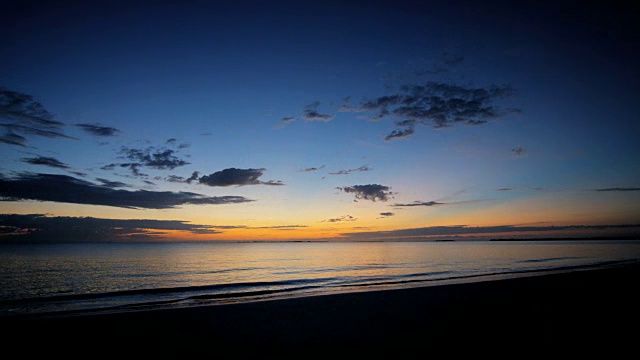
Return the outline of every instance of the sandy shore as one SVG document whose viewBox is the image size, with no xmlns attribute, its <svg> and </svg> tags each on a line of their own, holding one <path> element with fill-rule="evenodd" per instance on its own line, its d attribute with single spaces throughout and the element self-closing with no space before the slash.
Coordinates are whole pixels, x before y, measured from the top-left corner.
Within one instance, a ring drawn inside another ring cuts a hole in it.
<svg viewBox="0 0 640 360">
<path fill-rule="evenodd" d="M 43 319 L 17 320 L 0 320 L 5 346 L 20 346 L 21 356 L 62 354 L 68 358 L 91 357 L 98 355 L 176 358 L 207 355 L 237 358 L 247 355 L 284 354 L 304 358 L 313 354 L 336 355 L 346 352 L 357 356 L 426 358 L 428 354 L 469 355 L 511 355 L 515 358 L 533 354 L 553 356 L 602 355 L 609 358 L 637 350 L 640 296 L 637 292 L 640 277 L 640 266 L 635 266 L 466 284 L 331 295 L 215 306 Z"/>
</svg>

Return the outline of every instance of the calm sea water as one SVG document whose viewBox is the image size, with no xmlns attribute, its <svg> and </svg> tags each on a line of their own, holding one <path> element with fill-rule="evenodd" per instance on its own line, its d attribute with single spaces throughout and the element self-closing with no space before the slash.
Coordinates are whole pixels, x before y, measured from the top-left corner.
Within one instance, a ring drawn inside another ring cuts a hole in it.
<svg viewBox="0 0 640 360">
<path fill-rule="evenodd" d="M 258 300 L 279 297 L 302 296 L 325 293 L 427 285 L 452 282 L 468 282 L 491 278 L 531 275 L 549 271 L 577 270 L 640 261 L 640 241 L 563 241 L 467 242 L 306 243 L 258 243 L 72 244 L 0 245 L 0 316 L 13 316 L 70 312 L 116 311 Z"/>
</svg>

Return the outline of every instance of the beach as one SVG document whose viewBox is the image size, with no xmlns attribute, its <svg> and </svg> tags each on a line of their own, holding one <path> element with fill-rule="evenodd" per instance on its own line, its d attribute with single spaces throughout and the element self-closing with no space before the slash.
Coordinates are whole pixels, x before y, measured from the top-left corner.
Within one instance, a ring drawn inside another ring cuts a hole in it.
<svg viewBox="0 0 640 360">
<path fill-rule="evenodd" d="M 639 315 L 638 306 L 640 298 L 636 290 L 640 265 L 488 281 L 402 289 L 336 294 L 233 304 L 88 315 L 1 319 L 4 344 L 25 344 L 19 348 L 23 355 L 62 355 L 73 358 L 97 355 L 182 357 L 203 355 L 235 358 L 244 356 L 273 354 L 299 356 L 346 353 L 362 356 L 382 357 L 390 352 L 402 358 L 424 357 L 428 354 L 512 354 L 517 357 L 527 354 L 586 355 L 620 356 L 635 348 Z"/>
</svg>

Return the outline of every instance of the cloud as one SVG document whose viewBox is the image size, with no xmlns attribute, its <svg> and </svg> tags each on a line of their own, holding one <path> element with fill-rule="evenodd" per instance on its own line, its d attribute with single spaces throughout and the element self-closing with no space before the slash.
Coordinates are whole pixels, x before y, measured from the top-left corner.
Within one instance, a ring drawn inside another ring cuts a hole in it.
<svg viewBox="0 0 640 360">
<path fill-rule="evenodd" d="M 161 240 L 167 231 L 182 231 L 194 234 L 215 234 L 220 233 L 215 226 L 209 225 L 190 224 L 184 221 L 176 220 L 122 219 L 115 219 L 84 217 L 51 217 L 40 214 L 29 214 L 25 215 L 11 214 L 0 214 L 0 226 L 3 230 L 0 236 L 1 242 L 49 242 L 53 243 L 68 242 L 95 242 L 118 241 L 148 241 Z"/>
<path fill-rule="evenodd" d="M 500 188 L 495 191 L 511 191 L 514 189 L 512 188 Z"/>
<path fill-rule="evenodd" d="M 410 126 L 403 129 L 401 129 L 393 130 L 390 134 L 385 137 L 385 141 L 390 141 L 396 139 L 408 138 L 409 137 L 415 133 L 413 126 Z"/>
<path fill-rule="evenodd" d="M 70 167 L 69 166 L 52 157 L 36 156 L 37 157 L 27 158 L 23 158 L 22 161 L 33 165 L 40 165 L 52 167 L 57 168 L 67 169 Z"/>
<path fill-rule="evenodd" d="M 333 115 L 325 114 L 320 113 L 318 109 L 320 102 L 315 100 L 314 102 L 305 106 L 303 113 L 303 119 L 306 121 L 331 121 L 334 117 Z"/>
<path fill-rule="evenodd" d="M 57 138 L 76 139 L 65 135 L 59 131 L 65 125 L 61 122 L 54 120 L 54 116 L 30 95 L 9 90 L 4 88 L 0 88 L 0 125 L 4 130 L 2 135 L 0 135 L 0 142 L 11 145 L 26 146 L 26 138 L 22 135 L 32 135 L 53 138 Z"/>
<path fill-rule="evenodd" d="M 120 153 L 124 154 L 126 158 L 142 166 L 150 168 L 163 170 L 168 169 L 172 170 L 177 167 L 188 165 L 189 163 L 175 156 L 175 150 L 167 149 L 156 150 L 152 147 L 145 149 L 134 149 L 126 147 L 122 147 Z"/>
<path fill-rule="evenodd" d="M 251 168 L 247 169 L 228 168 L 221 171 L 218 171 L 208 175 L 201 176 L 198 180 L 200 184 L 211 186 L 234 186 L 257 185 L 284 185 L 283 181 L 268 180 L 270 181 L 260 181 L 259 178 L 263 175 L 265 170 L 264 168 L 256 169 Z"/>
<path fill-rule="evenodd" d="M 415 201 L 411 203 L 404 203 L 406 204 L 398 203 L 391 205 L 397 207 L 421 207 L 419 206 L 429 207 L 445 205 L 463 205 L 475 203 L 480 202 L 487 201 L 487 199 L 479 199 L 477 200 L 472 200 L 452 202 L 447 202 L 447 203 L 436 201 Z"/>
<path fill-rule="evenodd" d="M 222 196 L 212 197 L 190 192 L 164 192 L 140 190 L 133 191 L 121 190 L 116 190 L 108 186 L 98 185 L 87 181 L 64 175 L 23 173 L 13 178 L 6 178 L 0 175 L 0 201 L 10 201 L 31 200 L 107 206 L 136 209 L 163 209 L 174 208 L 181 205 L 205 205 L 210 204 L 214 205 L 240 203 L 254 201 L 240 196 Z"/>
<path fill-rule="evenodd" d="M 106 179 L 100 178 L 96 178 L 97 181 L 101 183 L 101 185 L 110 188 L 130 187 L 132 187 L 131 186 L 122 182 L 116 181 L 111 181 Z"/>
<path fill-rule="evenodd" d="M 344 215 L 337 218 L 333 218 L 321 221 L 324 222 L 332 222 L 330 223 L 339 222 L 345 222 L 354 221 L 358 219 L 350 215 Z"/>
<path fill-rule="evenodd" d="M 187 179 L 184 181 L 190 184 L 193 181 L 198 180 L 199 174 L 199 172 L 198 171 L 194 171 L 191 176 Z"/>
<path fill-rule="evenodd" d="M 388 217 L 393 216 L 396 214 L 392 212 L 383 212 L 379 214 L 381 215 L 380 216 L 384 217 Z"/>
<path fill-rule="evenodd" d="M 640 191 L 640 187 L 616 187 L 614 188 L 605 188 L 595 189 L 592 191 L 601 192 L 623 192 L 636 191 Z"/>
<path fill-rule="evenodd" d="M 390 190 L 390 187 L 385 186 L 377 184 L 368 184 L 366 185 L 356 185 L 348 187 L 337 187 L 336 189 L 343 191 L 347 193 L 351 193 L 355 194 L 355 199 L 360 199 L 374 201 L 378 200 L 382 201 L 386 201 L 391 198 L 393 194 Z"/>
<path fill-rule="evenodd" d="M 27 139 L 22 136 L 9 132 L 5 132 L 4 134 L 0 135 L 0 142 L 11 145 L 24 146 L 25 146 L 26 140 Z"/>
<path fill-rule="evenodd" d="M 293 230 L 299 228 L 306 228 L 309 226 L 305 225 L 277 225 L 275 226 L 263 226 L 251 227 L 247 226 L 242 228 L 251 229 L 267 229 L 286 230 Z"/>
<path fill-rule="evenodd" d="M 152 146 L 144 149 L 138 149 L 122 146 L 119 151 L 120 157 L 129 160 L 129 162 L 117 163 L 113 163 L 102 166 L 100 170 L 112 170 L 117 167 L 124 168 L 128 168 L 135 177 L 145 177 L 149 175 L 141 172 L 140 168 L 148 168 L 160 170 L 172 170 L 178 167 L 187 165 L 191 163 L 177 157 L 175 150 L 166 148 L 158 149 Z M 174 142 L 170 140 L 166 143 L 173 144 Z"/>
<path fill-rule="evenodd" d="M 337 172 L 333 172 L 328 174 L 335 175 L 347 175 L 354 172 L 364 172 L 374 170 L 370 168 L 369 167 L 365 165 L 358 168 L 353 169 L 341 170 Z"/>
<path fill-rule="evenodd" d="M 186 182 L 186 179 L 184 177 L 175 175 L 170 175 L 164 179 L 166 180 L 166 181 L 174 183 L 181 183 Z"/>
<path fill-rule="evenodd" d="M 106 137 L 115 136 L 122 131 L 112 127 L 108 127 L 94 124 L 76 124 L 75 126 L 79 127 L 86 132 L 92 135 Z"/>
<path fill-rule="evenodd" d="M 386 137 L 386 141 L 410 137 L 414 134 L 416 126 L 421 125 L 430 126 L 434 128 L 442 128 L 451 127 L 457 124 L 480 125 L 492 120 L 519 111 L 515 109 L 500 109 L 496 107 L 496 102 L 500 99 L 511 96 L 514 92 L 512 87 L 504 85 L 494 85 L 484 88 L 477 88 L 439 82 L 428 82 L 424 85 L 403 85 L 396 94 L 382 96 L 361 102 L 358 110 L 373 112 L 369 120 L 378 121 L 388 117 L 402 118 L 394 124 L 399 128 L 394 130 Z"/>
<path fill-rule="evenodd" d="M 295 117 L 285 117 L 281 119 L 281 123 L 284 124 L 297 120 L 296 119 Z"/>
<path fill-rule="evenodd" d="M 298 172 L 312 172 L 320 170 L 324 168 L 326 166 L 324 165 L 323 165 L 319 167 L 312 167 L 299 170 L 296 171 Z"/>
<path fill-rule="evenodd" d="M 397 203 L 392 206 L 397 207 L 409 207 L 424 206 L 428 207 L 442 205 L 446 205 L 446 203 L 444 203 L 433 201 L 421 202 L 423 201 L 414 201 L 413 203 L 403 204 L 401 204 Z"/>
<path fill-rule="evenodd" d="M 526 155 L 526 150 L 522 147 L 517 147 L 512 149 L 512 154 L 515 156 L 522 156 Z"/>
<path fill-rule="evenodd" d="M 61 138 L 75 140 L 79 139 L 69 136 L 65 135 L 59 132 L 46 129 L 39 129 L 34 127 L 21 125 L 17 124 L 0 124 L 5 130 L 4 134 L 2 135 L 2 139 L 8 139 L 8 141 L 16 141 L 24 143 L 26 139 L 22 136 L 15 134 L 16 132 L 25 135 L 34 135 L 49 138 Z M 20 145 L 25 145 L 23 144 L 17 144 Z M 2 141 L 6 143 L 8 142 Z"/>
<path fill-rule="evenodd" d="M 43 126 L 49 128 L 55 128 L 60 127 L 65 124 L 52 119 L 54 116 L 43 107 L 41 103 L 35 101 L 31 95 L 26 94 L 13 91 L 4 88 L 0 88 L 0 117 L 17 121 L 22 123 L 26 123 L 35 126 Z"/>
<path fill-rule="evenodd" d="M 592 234 L 605 230 L 617 231 L 620 230 L 628 230 L 638 232 L 640 229 L 640 224 L 628 224 L 624 225 L 578 225 L 556 226 L 519 226 L 515 225 L 481 226 L 475 227 L 466 225 L 438 226 L 392 230 L 388 231 L 376 231 L 345 233 L 340 235 L 351 240 L 427 240 L 437 238 L 447 238 L 461 236 L 471 236 L 484 237 L 488 236 L 497 237 L 502 236 L 498 234 L 508 234 L 509 237 L 526 236 L 535 236 L 540 237 L 539 233 L 552 232 L 573 232 L 578 236 L 586 234 Z"/>
</svg>

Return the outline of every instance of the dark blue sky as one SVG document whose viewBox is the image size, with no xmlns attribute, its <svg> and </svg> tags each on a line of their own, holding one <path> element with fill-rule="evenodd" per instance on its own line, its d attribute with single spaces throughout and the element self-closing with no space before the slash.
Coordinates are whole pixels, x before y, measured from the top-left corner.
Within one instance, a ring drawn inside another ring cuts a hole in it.
<svg viewBox="0 0 640 360">
<path fill-rule="evenodd" d="M 221 239 L 272 239 L 333 237 L 365 231 L 371 233 L 443 226 L 521 226 L 616 225 L 640 223 L 640 175 L 637 103 L 640 87 L 637 12 L 618 2 L 595 5 L 525 1 L 386 1 L 267 1 L 47 2 L 11 1 L 4 5 L 0 29 L 4 35 L 0 53 L 2 179 L 0 213 L 116 219 L 144 219 L 199 224 L 210 231 L 191 232 L 174 226 L 164 229 L 166 237 Z M 5 219 L 5 226 L 18 231 L 20 226 Z"/>
</svg>

